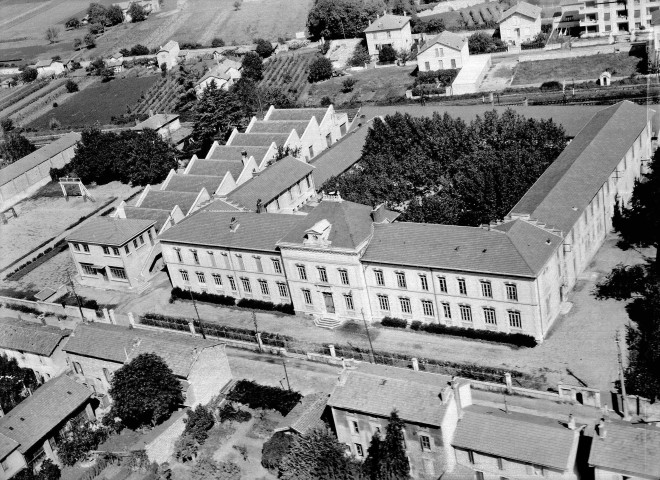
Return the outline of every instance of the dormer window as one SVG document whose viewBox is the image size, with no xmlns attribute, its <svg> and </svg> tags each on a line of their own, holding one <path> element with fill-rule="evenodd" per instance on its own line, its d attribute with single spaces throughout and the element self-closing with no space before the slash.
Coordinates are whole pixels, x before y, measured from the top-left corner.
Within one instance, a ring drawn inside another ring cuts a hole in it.
<svg viewBox="0 0 660 480">
<path fill-rule="evenodd" d="M 303 243 L 306 244 L 328 245 L 331 243 L 328 239 L 331 228 L 331 224 L 325 219 L 318 222 L 310 228 L 306 230 L 303 238 Z"/>
</svg>

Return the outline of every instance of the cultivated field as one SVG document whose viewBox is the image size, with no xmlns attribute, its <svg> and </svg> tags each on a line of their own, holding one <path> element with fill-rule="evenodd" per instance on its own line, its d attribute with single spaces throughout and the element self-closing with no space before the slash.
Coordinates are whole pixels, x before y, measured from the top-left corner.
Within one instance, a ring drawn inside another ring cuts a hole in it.
<svg viewBox="0 0 660 480">
<path fill-rule="evenodd" d="M 515 71 L 512 85 L 538 84 L 553 80 L 561 82 L 565 79 L 567 83 L 573 80 L 596 80 L 603 71 L 608 70 L 612 73 L 613 77 L 627 77 L 635 73 L 642 73 L 646 65 L 645 54 L 632 51 L 628 53 L 600 54 L 591 56 L 572 58 L 545 60 L 519 63 Z"/>
<path fill-rule="evenodd" d="M 92 125 L 97 122 L 101 125 L 107 125 L 112 123 L 111 117 L 127 113 L 128 109 L 137 103 L 141 97 L 160 77 L 154 74 L 153 76 L 122 78 L 103 83 L 93 85 L 75 94 L 60 105 L 29 124 L 28 127 L 38 130 L 48 129 L 48 124 L 51 118 L 56 118 L 60 123 L 62 127 L 76 127 Z"/>
<path fill-rule="evenodd" d="M 307 85 L 308 73 L 309 66 L 317 56 L 316 52 L 312 53 L 306 53 L 283 55 L 278 55 L 272 58 L 266 63 L 263 80 L 260 82 L 262 86 L 283 88 L 296 98 L 302 93 Z"/>
<path fill-rule="evenodd" d="M 318 105 L 324 96 L 328 96 L 336 106 L 349 102 L 353 103 L 364 102 L 374 102 L 386 100 L 390 98 L 404 96 L 406 90 L 411 87 L 414 82 L 414 78 L 411 74 L 417 68 L 410 66 L 405 67 L 390 67 L 351 72 L 349 76 L 337 77 L 311 85 L 306 93 L 299 100 L 310 105 Z M 358 81 L 351 92 L 342 93 L 342 84 L 346 78 L 352 78 Z"/>
</svg>

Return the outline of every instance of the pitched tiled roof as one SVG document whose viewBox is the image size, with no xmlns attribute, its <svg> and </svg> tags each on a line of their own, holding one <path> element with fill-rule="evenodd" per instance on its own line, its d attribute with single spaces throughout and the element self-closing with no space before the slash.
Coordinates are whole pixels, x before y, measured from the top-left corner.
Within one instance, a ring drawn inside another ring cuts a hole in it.
<svg viewBox="0 0 660 480">
<path fill-rule="evenodd" d="M 70 334 L 70 330 L 63 330 L 53 326 L 43 325 L 39 323 L 22 321 L 6 318 L 0 318 L 0 348 L 8 349 L 45 356 L 50 356 L 60 342 Z"/>
<path fill-rule="evenodd" d="M 0 433 L 0 461 L 4 460 L 7 456 L 19 447 L 19 443 L 6 436 Z"/>
<path fill-rule="evenodd" d="M 82 137 L 79 133 L 72 132 L 64 135 L 58 139 L 44 146 L 6 167 L 0 169 L 0 186 L 5 184 L 34 168 L 38 166 L 52 157 L 76 144 Z"/>
<path fill-rule="evenodd" d="M 362 373 L 358 371 L 347 371 L 344 385 L 337 385 L 331 395 L 327 405 L 336 408 L 388 418 L 393 409 L 397 409 L 400 417 L 404 421 L 436 426 L 440 426 L 443 420 L 446 409 L 439 396 L 443 389 L 437 386 L 406 380 Z"/>
<path fill-rule="evenodd" d="M 283 146 L 290 135 L 290 131 L 286 133 L 238 133 L 231 141 L 231 146 L 270 146 L 273 142 L 278 146 Z"/>
<path fill-rule="evenodd" d="M 258 121 L 254 122 L 249 131 L 251 133 L 284 133 L 289 134 L 291 130 L 295 130 L 299 136 L 302 136 L 309 124 L 309 121 L 305 120 L 291 121 L 273 121 L 268 120 L 264 121 Z"/>
<path fill-rule="evenodd" d="M 618 422 L 606 423 L 606 434 L 605 438 L 595 435 L 592 442 L 589 460 L 589 465 L 625 475 L 648 478 L 660 478 L 660 428 L 651 425 L 629 424 Z"/>
<path fill-rule="evenodd" d="M 169 217 L 171 210 L 157 209 L 124 206 L 124 211 L 127 219 L 136 219 L 151 220 L 155 222 L 155 227 L 157 232 L 161 229 Z"/>
<path fill-rule="evenodd" d="M 240 211 L 239 208 L 223 200 L 219 199 L 215 199 L 207 206 L 203 207 L 202 211 L 212 212 L 235 211 Z"/>
<path fill-rule="evenodd" d="M 628 101 L 624 101 L 598 112 L 546 170 L 513 208 L 510 213 L 526 214 L 566 233 L 570 230 L 597 193 L 607 180 L 646 125 L 647 113 L 645 108 Z"/>
<path fill-rule="evenodd" d="M 166 187 L 166 191 L 188 192 L 198 194 L 201 188 L 206 188 L 211 196 L 220 185 L 223 179 L 223 176 L 200 175 L 186 174 L 176 174 L 171 178 Z"/>
<path fill-rule="evenodd" d="M 507 18 L 516 13 L 523 15 L 532 19 L 538 18 L 541 14 L 542 10 L 540 7 L 521 1 L 518 2 L 518 3 L 504 12 L 503 13 L 498 23 L 500 23 Z"/>
<path fill-rule="evenodd" d="M 435 113 L 442 115 L 446 113 L 455 118 L 461 118 L 468 123 L 478 115 L 483 117 L 484 113 L 494 110 L 501 114 L 509 108 L 521 115 L 539 120 L 546 120 L 551 119 L 564 128 L 565 134 L 569 137 L 574 137 L 593 117 L 597 113 L 605 108 L 601 106 L 497 106 L 485 105 L 447 106 L 439 104 L 435 105 L 363 106 L 359 112 L 364 116 L 364 120 L 370 120 L 377 116 L 391 115 L 397 112 L 406 113 L 414 117 L 431 116 Z"/>
<path fill-rule="evenodd" d="M 172 210 L 171 209 L 178 205 L 185 215 L 190 209 L 199 194 L 199 191 L 194 193 L 186 192 L 163 191 L 151 189 L 147 194 L 141 203 L 139 207 L 147 208 Z"/>
<path fill-rule="evenodd" d="M 147 128 L 157 130 L 180 117 L 179 115 L 173 114 L 155 114 L 150 117 L 146 120 L 138 124 L 132 129 L 137 130 L 141 130 Z"/>
<path fill-rule="evenodd" d="M 406 16 L 400 16 L 387 14 L 375 19 L 363 32 L 376 32 L 378 31 L 400 29 L 410 22 L 410 17 Z"/>
<path fill-rule="evenodd" d="M 35 68 L 46 67 L 50 66 L 53 62 L 53 60 L 51 59 L 46 59 L 44 60 L 40 60 L 35 64 Z"/>
<path fill-rule="evenodd" d="M 319 124 L 324 117 L 328 110 L 328 108 L 295 108 L 291 109 L 274 109 L 268 119 L 270 121 L 298 121 L 302 120 L 309 121 L 313 117 L 315 117 Z"/>
<path fill-rule="evenodd" d="M 18 443 L 20 452 L 24 453 L 31 449 L 37 442 L 42 441 L 47 434 L 67 420 L 88 401 L 93 392 L 65 375 L 61 375 L 47 382 L 40 387 L 29 397 L 25 399 L 0 419 L 0 433 Z"/>
<path fill-rule="evenodd" d="M 436 44 L 442 45 L 457 50 L 461 50 L 466 42 L 467 41 L 464 37 L 446 30 L 431 39 L 423 45 L 418 54 L 418 55 L 429 49 L 432 46 Z"/>
<path fill-rule="evenodd" d="M 463 416 L 458 422 L 452 443 L 456 447 L 524 463 L 542 466 L 564 471 L 573 470 L 579 435 L 578 431 L 569 429 L 558 421 L 549 418 L 517 413 L 506 413 L 497 408 L 473 405 L 465 408 Z"/>
<path fill-rule="evenodd" d="M 298 215 L 243 212 L 216 212 L 202 210 L 186 218 L 159 236 L 161 242 L 166 242 L 214 246 L 272 252 L 277 252 L 276 243 L 302 218 Z M 230 232 L 230 223 L 233 217 L 238 221 L 238 227 L 235 232 Z"/>
<path fill-rule="evenodd" d="M 248 156 L 253 156 L 258 164 L 263 160 L 271 145 L 263 146 L 244 146 L 218 145 L 209 159 L 216 160 L 227 160 L 242 161 L 242 152 L 246 151 Z"/>
<path fill-rule="evenodd" d="M 146 230 L 155 223 L 153 220 L 133 219 L 121 219 L 109 217 L 94 217 L 89 219 L 66 237 L 67 241 L 91 243 L 97 244 L 121 246 Z"/>
<path fill-rule="evenodd" d="M 227 196 L 228 200 L 249 209 L 254 210 L 259 199 L 265 205 L 272 201 L 288 189 L 304 178 L 314 170 L 313 166 L 289 156 L 268 167 L 257 175 L 234 190 Z"/>
<path fill-rule="evenodd" d="M 316 188 L 320 190 L 326 181 L 333 177 L 342 174 L 358 162 L 361 157 L 362 151 L 369 129 L 368 124 L 350 132 L 310 162 L 315 168 L 313 175 Z"/>
<path fill-rule="evenodd" d="M 301 218 L 299 223 L 281 240 L 280 244 L 292 244 L 303 245 L 304 232 L 322 220 L 327 220 L 331 225 L 328 239 L 332 248 L 342 248 L 354 250 L 366 241 L 372 233 L 372 220 L 371 215 L 372 207 L 348 201 L 336 201 L 324 200 L 305 217 Z"/>
<path fill-rule="evenodd" d="M 562 242 L 560 237 L 532 225 L 516 225 L 511 227 L 518 235 L 514 242 L 511 235 L 505 232 L 472 227 L 401 222 L 392 224 L 374 224 L 374 235 L 361 261 L 388 264 L 422 266 L 442 269 L 501 274 L 529 277 L 535 277 L 547 257 L 553 254 Z"/>
<path fill-rule="evenodd" d="M 204 175 L 222 177 L 228 172 L 230 172 L 234 180 L 237 180 L 243 170 L 243 164 L 241 160 L 235 161 L 214 160 L 196 159 L 188 173 L 190 175 Z"/>
<path fill-rule="evenodd" d="M 144 353 L 156 353 L 166 362 L 176 376 L 183 378 L 187 377 L 200 349 L 222 344 L 217 340 L 204 340 L 199 337 L 134 328 L 128 328 L 116 325 L 95 323 L 87 325 L 79 323 L 64 348 L 65 352 L 122 364 Z"/>
<path fill-rule="evenodd" d="M 179 46 L 178 42 L 174 41 L 175 40 L 170 40 L 162 47 L 161 48 L 159 52 L 162 51 L 166 51 L 168 52 Z"/>
<path fill-rule="evenodd" d="M 284 431 L 293 430 L 299 434 L 304 435 L 316 428 L 323 425 L 321 418 L 325 410 L 329 397 L 328 393 L 317 392 L 306 396 L 293 408 L 279 424 L 275 431 Z"/>
</svg>

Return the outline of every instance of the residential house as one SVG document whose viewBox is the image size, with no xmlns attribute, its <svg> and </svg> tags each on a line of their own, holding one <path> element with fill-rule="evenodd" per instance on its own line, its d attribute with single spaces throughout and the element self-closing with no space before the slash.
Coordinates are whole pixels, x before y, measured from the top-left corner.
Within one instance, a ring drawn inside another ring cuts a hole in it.
<svg viewBox="0 0 660 480">
<path fill-rule="evenodd" d="M 6 318 L 0 318 L 0 354 L 15 359 L 20 367 L 29 369 L 33 371 L 40 383 L 62 374 L 67 368 L 66 360 L 62 348 L 71 331 L 34 322 L 30 322 Z"/>
<path fill-rule="evenodd" d="M 115 74 L 121 73 L 124 69 L 124 60 L 123 56 L 114 56 L 105 62 L 107 68 L 111 68 Z M 122 55 L 120 54 L 114 54 L 117 55 Z"/>
<path fill-rule="evenodd" d="M 182 384 L 186 405 L 192 407 L 201 404 L 207 404 L 232 378 L 224 344 L 218 340 L 205 340 L 200 337 L 187 334 L 165 332 L 107 324 L 92 323 L 78 325 L 64 348 L 76 380 L 94 390 L 97 396 L 106 398 L 114 372 L 141 354 L 154 353 L 162 358 Z"/>
<path fill-rule="evenodd" d="M 283 432 L 291 434 L 305 435 L 318 428 L 327 428 L 324 421 L 329 395 L 323 392 L 316 392 L 304 396 L 300 401 L 282 420 L 274 430 L 274 433 Z"/>
<path fill-rule="evenodd" d="M 211 82 L 215 82 L 216 87 L 227 90 L 241 77 L 242 66 L 239 62 L 221 57 L 217 59 L 214 53 L 214 59 L 216 59 L 218 63 L 209 69 L 209 70 L 197 83 L 195 87 L 196 94 L 198 96 L 209 86 Z"/>
<path fill-rule="evenodd" d="M 448 383 L 446 377 L 434 374 L 388 368 L 375 373 L 365 373 L 358 370 L 344 370 L 328 401 L 339 443 L 345 444 L 348 451 L 357 458 L 365 458 L 373 436 L 378 433 L 382 439 L 385 435 L 389 417 L 395 408 L 404 424 L 403 434 L 405 447 L 413 478 L 440 478 L 445 472 L 452 471 L 456 462 L 451 442 L 461 410 L 472 404 L 470 384 Z"/>
<path fill-rule="evenodd" d="M 57 450 L 61 435 L 73 424 L 96 418 L 90 402 L 93 392 L 64 374 L 48 381 L 4 416 L 0 418 L 0 480 L 9 479 L 24 468 L 35 468 L 46 458 L 58 463 Z"/>
<path fill-rule="evenodd" d="M 601 421 L 597 427 L 591 443 L 591 447 L 588 462 L 593 469 L 595 480 L 654 480 L 660 478 L 660 428 L 651 424 L 635 423 L 627 423 L 616 420 L 605 422 Z"/>
<path fill-rule="evenodd" d="M 169 70 L 178 64 L 178 59 L 180 50 L 178 42 L 171 40 L 165 44 L 165 46 L 161 47 L 156 56 L 158 65 L 162 68 L 163 63 L 165 66 L 166 70 Z"/>
<path fill-rule="evenodd" d="M 119 6 L 122 10 L 124 18 L 124 23 L 129 23 L 132 21 L 132 17 L 128 12 L 130 5 L 134 3 L 142 7 L 148 14 L 159 11 L 161 9 L 159 0 L 132 0 L 124 2 L 113 3 L 113 6 Z"/>
<path fill-rule="evenodd" d="M 594 0 L 563 0 L 561 3 L 562 25 L 570 20 L 570 25 L 575 25 L 576 21 L 581 36 L 603 36 L 621 34 L 637 33 L 642 30 L 646 30 L 652 26 L 652 15 L 659 7 L 654 0 L 620 0 L 609 2 L 598 2 Z"/>
<path fill-rule="evenodd" d="M 659 9 L 652 12 L 651 21 L 651 28 L 652 38 L 647 46 L 647 50 L 648 60 L 651 64 L 658 64 L 660 61 L 660 9 Z"/>
<path fill-rule="evenodd" d="M 393 221 L 399 214 L 386 210 L 383 205 L 375 208 L 343 200 L 339 194 L 325 194 L 320 203 L 296 224 L 277 244 L 281 252 L 294 306 L 297 311 L 316 316 L 322 322 L 336 325 L 343 319 L 361 320 L 363 315 L 369 316 L 369 298 L 361 258 L 373 234 L 374 225 Z"/>
<path fill-rule="evenodd" d="M 417 56 L 417 63 L 419 71 L 431 71 L 462 68 L 469 58 L 469 52 L 467 39 L 455 33 L 446 30 L 427 41 L 421 47 Z"/>
<path fill-rule="evenodd" d="M 89 286 L 113 289 L 131 289 L 143 286 L 147 279 L 142 273 L 143 267 L 152 254 L 156 238 L 155 221 L 140 219 L 121 219 L 109 217 L 93 217 L 83 223 L 66 237 L 78 274 L 78 282 Z"/>
<path fill-rule="evenodd" d="M 63 168 L 74 156 L 77 143 L 81 138 L 81 134 L 74 132 L 70 132 L 13 163 L 0 169 L 0 211 L 3 211 L 35 193 L 39 189 L 51 181 L 50 168 Z"/>
<path fill-rule="evenodd" d="M 65 69 L 63 62 L 56 60 L 49 59 L 47 60 L 41 60 L 36 63 L 34 67 L 37 71 L 37 78 L 52 77 L 60 75 L 64 73 Z"/>
<path fill-rule="evenodd" d="M 563 423 L 550 418 L 514 412 L 506 412 L 497 407 L 487 407 L 479 405 L 471 405 L 462 410 L 451 444 L 455 449 L 456 462 L 459 466 L 473 471 L 476 479 L 499 480 L 503 478 L 533 478 L 537 476 L 554 479 L 578 480 L 576 461 L 580 432 L 573 421 Z"/>
<path fill-rule="evenodd" d="M 385 14 L 376 18 L 364 31 L 366 37 L 368 50 L 369 54 L 373 57 L 377 57 L 381 48 L 385 45 L 389 45 L 396 51 L 404 50 L 409 51 L 413 44 L 410 22 L 410 18 L 406 15 L 400 16 L 385 13 Z"/>
<path fill-rule="evenodd" d="M 212 204 L 160 235 L 164 259 L 173 285 L 183 289 L 227 295 L 239 298 L 253 298 L 278 304 L 292 303 L 282 260 L 276 244 L 299 220 L 301 216 L 281 214 L 220 211 Z"/>
<path fill-rule="evenodd" d="M 541 31 L 541 7 L 522 1 L 518 1 L 514 6 L 503 12 L 499 20 L 501 40 L 512 45 L 516 45 L 533 40 Z"/>
<path fill-rule="evenodd" d="M 171 139 L 175 133 L 181 129 L 181 125 L 179 115 L 175 114 L 153 114 L 147 119 L 137 124 L 131 129 L 140 131 L 146 129 L 156 130 L 159 135 L 164 139 Z"/>
</svg>

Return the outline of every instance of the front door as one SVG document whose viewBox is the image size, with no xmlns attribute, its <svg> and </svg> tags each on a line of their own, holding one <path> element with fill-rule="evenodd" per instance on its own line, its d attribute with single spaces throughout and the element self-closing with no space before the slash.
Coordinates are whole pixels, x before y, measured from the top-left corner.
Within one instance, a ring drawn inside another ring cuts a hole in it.
<svg viewBox="0 0 660 480">
<path fill-rule="evenodd" d="M 108 275 L 107 270 L 104 266 L 104 268 L 100 268 L 97 270 L 102 276 L 104 281 L 108 281 Z"/>
<path fill-rule="evenodd" d="M 335 313 L 335 308 L 332 293 L 327 292 L 323 292 L 323 296 L 326 310 L 327 313 Z"/>
</svg>

